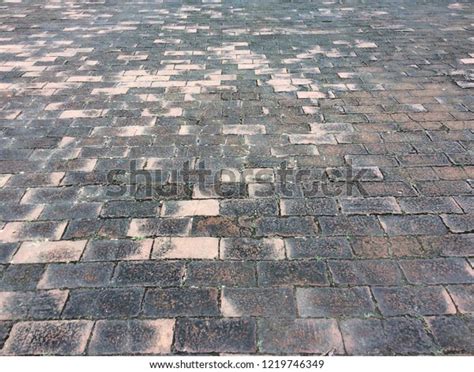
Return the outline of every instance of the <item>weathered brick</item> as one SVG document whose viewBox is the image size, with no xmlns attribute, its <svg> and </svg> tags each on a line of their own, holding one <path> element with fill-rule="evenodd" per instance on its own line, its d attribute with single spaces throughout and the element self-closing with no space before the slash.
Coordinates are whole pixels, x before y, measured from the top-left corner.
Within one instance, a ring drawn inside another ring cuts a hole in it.
<svg viewBox="0 0 474 372">
<path fill-rule="evenodd" d="M 443 215 L 442 218 L 444 222 L 451 232 L 456 233 L 465 233 L 474 232 L 474 214 L 464 214 L 462 215 Z"/>
<path fill-rule="evenodd" d="M 0 288 L 5 291 L 26 290 L 32 290 L 36 288 L 42 276 L 45 269 L 44 265 L 38 264 L 19 264 L 17 265 L 9 265 L 5 270 L 0 280 Z"/>
<path fill-rule="evenodd" d="M 309 198 L 305 199 L 282 199 L 280 202 L 280 210 L 282 216 L 298 215 L 302 216 L 307 215 L 327 215 L 331 216 L 337 214 L 337 206 L 335 200 L 328 198 Z"/>
<path fill-rule="evenodd" d="M 272 236 L 276 235 L 283 236 L 287 236 L 314 235 L 318 232 L 318 228 L 317 224 L 312 217 L 288 217 L 284 218 L 272 217 L 261 217 L 256 222 L 256 234 L 259 236 Z"/>
<path fill-rule="evenodd" d="M 86 244 L 86 241 L 59 241 L 49 242 L 23 242 L 20 247 L 12 259 L 12 263 L 18 264 L 27 263 L 65 262 L 70 262 L 79 260 Z"/>
<path fill-rule="evenodd" d="M 402 275 L 400 270 L 395 262 L 388 260 L 355 260 L 351 261 L 345 260 L 340 260 L 336 261 L 329 261 L 328 265 L 334 281 L 339 284 L 360 285 L 396 285 L 401 283 L 402 279 Z"/>
<path fill-rule="evenodd" d="M 191 219 L 185 218 L 180 219 L 170 218 L 148 218 L 144 219 L 132 219 L 130 225 L 127 235 L 133 237 L 163 236 L 177 235 L 179 236 L 188 235 L 191 228 Z"/>
<path fill-rule="evenodd" d="M 197 236 L 233 237 L 249 236 L 251 232 L 249 228 L 242 226 L 236 218 L 228 217 L 212 217 L 197 216 L 192 219 L 192 235 Z"/>
<path fill-rule="evenodd" d="M 141 241 L 123 240 L 90 240 L 86 247 L 81 261 L 105 261 L 128 260 L 147 260 L 150 256 L 153 243 L 153 239 L 146 239 Z"/>
<path fill-rule="evenodd" d="M 409 215 L 405 215 L 401 216 L 379 216 L 380 222 L 387 234 L 391 236 L 406 235 L 442 235 L 448 231 L 438 216 L 428 215 L 413 216 Z"/>
<path fill-rule="evenodd" d="M 256 282 L 256 271 L 254 263 L 249 262 L 227 261 L 204 261 L 200 262 L 190 262 L 187 267 L 186 272 L 186 284 L 190 286 L 209 287 L 248 287 L 255 286 Z"/>
<path fill-rule="evenodd" d="M 345 316 L 364 316 L 371 314 L 375 311 L 375 307 L 372 301 L 368 288 L 364 287 L 353 287 L 351 288 L 298 288 L 296 291 L 296 297 L 299 315 L 303 317 L 322 317 Z"/>
<path fill-rule="evenodd" d="M 101 212 L 101 216 L 114 218 L 115 217 L 130 217 L 134 218 L 141 217 L 154 217 L 158 215 L 159 205 L 156 201 L 145 201 L 141 200 L 139 201 L 112 201 L 105 204 Z"/>
<path fill-rule="evenodd" d="M 177 320 L 175 336 L 175 347 L 177 351 L 189 353 L 252 353 L 256 351 L 256 327 L 255 320 L 251 318 L 236 319 L 227 319 L 229 318 L 201 319 L 183 318 Z"/>
<path fill-rule="evenodd" d="M 171 288 L 167 289 L 149 289 L 146 293 L 143 306 L 143 314 L 148 317 L 177 317 L 186 316 L 190 317 L 195 316 L 214 316 L 219 315 L 218 300 L 218 292 L 214 289 L 188 288 Z"/>
<path fill-rule="evenodd" d="M 344 198 L 339 200 L 343 214 L 392 214 L 401 213 L 400 207 L 398 205 L 394 197 L 382 197 L 380 198 Z"/>
<path fill-rule="evenodd" d="M 11 260 L 20 245 L 17 243 L 0 243 L 0 263 L 10 263 Z"/>
<path fill-rule="evenodd" d="M 444 352 L 449 353 L 455 353 L 472 354 L 474 351 L 474 337 L 473 335 L 474 319 L 470 318 L 464 318 L 456 316 L 438 316 L 434 317 L 428 317 L 426 320 L 438 344 L 442 347 Z"/>
<path fill-rule="evenodd" d="M 38 288 L 44 289 L 55 288 L 66 288 L 89 287 L 98 287 L 107 285 L 113 272 L 113 263 L 77 263 L 75 264 L 51 264 L 47 266 L 47 268 L 38 284 Z"/>
<path fill-rule="evenodd" d="M 429 336 L 421 320 L 409 318 L 389 318 L 384 321 L 384 326 L 386 337 L 390 352 L 396 354 L 410 355 L 427 354 L 431 354 L 437 352 L 437 347 Z"/>
<path fill-rule="evenodd" d="M 389 351 L 387 343 L 387 338 L 384 332 L 382 321 L 378 319 L 348 319 L 341 321 L 340 326 L 343 337 L 346 350 L 349 355 L 355 355 L 359 356 L 364 355 L 388 355 Z"/>
<path fill-rule="evenodd" d="M 159 238 L 155 239 L 153 249 L 152 258 L 156 259 L 160 258 L 183 259 L 213 259 L 218 257 L 219 251 L 219 239 L 210 237 L 173 237 L 171 238 Z"/>
<path fill-rule="evenodd" d="M 284 243 L 282 239 L 276 238 L 253 239 L 243 238 L 223 238 L 221 240 L 220 255 L 222 259 L 235 259 L 239 260 L 244 259 L 252 260 L 265 259 L 283 259 L 285 256 Z"/>
<path fill-rule="evenodd" d="M 126 289 L 82 289 L 72 290 L 62 315 L 63 317 L 75 319 L 82 318 L 98 319 L 103 318 L 134 317 L 139 313 L 141 301 L 144 293 L 144 289 L 138 288 L 128 288 Z"/>
<path fill-rule="evenodd" d="M 365 236 L 363 235 L 376 236 L 383 235 L 383 231 L 376 217 L 372 216 L 340 216 L 336 217 L 320 217 L 318 219 L 323 235 L 345 236 L 349 236 L 353 235 L 358 236 Z"/>
<path fill-rule="evenodd" d="M 199 215 L 206 216 L 215 216 L 219 215 L 219 202 L 216 200 L 207 199 L 205 200 L 174 201 L 165 201 L 162 207 L 160 215 L 163 217 L 182 217 Z"/>
<path fill-rule="evenodd" d="M 436 214 L 443 213 L 462 213 L 462 211 L 452 198 L 446 197 L 418 197 L 414 198 L 402 198 L 398 200 L 399 203 L 402 209 L 405 213 L 411 214 L 432 213 Z"/>
<path fill-rule="evenodd" d="M 303 237 L 299 238 L 292 238 L 284 239 L 288 257 L 292 259 L 307 258 L 348 258 L 352 256 L 350 244 L 347 239 L 336 237 L 321 238 L 311 237 Z"/>
<path fill-rule="evenodd" d="M 64 290 L 51 290 L 49 291 L 27 292 L 0 292 L 0 320 L 33 319 L 45 319 L 57 317 L 60 315 L 68 295 L 68 291 Z"/>
<path fill-rule="evenodd" d="M 19 322 L 14 325 L 6 342 L 3 350 L 6 354 L 25 355 L 79 355 L 83 353 L 87 345 L 87 341 L 91 332 L 93 326 L 93 322 L 76 320 L 68 321 L 49 321 L 27 322 Z"/>
<path fill-rule="evenodd" d="M 271 262 L 259 262 L 257 268 L 259 286 L 303 286 L 326 285 L 328 284 L 325 265 L 321 262 L 315 261 L 275 261 Z"/>
<path fill-rule="evenodd" d="M 409 282 L 415 284 L 451 284 L 474 283 L 474 277 L 472 268 L 468 265 L 466 261 L 460 258 L 438 258 L 428 259 L 404 260 L 400 261 L 400 265 Z"/>
<path fill-rule="evenodd" d="M 31 221 L 37 219 L 41 213 L 43 209 L 43 205 L 27 204 L 0 204 L 0 219 L 6 222 L 9 221 Z"/>
<path fill-rule="evenodd" d="M 374 288 L 372 290 L 383 316 L 412 315 L 454 314 L 456 311 L 455 307 L 446 290 L 442 287 L 396 287 Z"/>
<path fill-rule="evenodd" d="M 452 285 L 447 287 L 451 297 L 456 305 L 457 308 L 460 313 L 474 313 L 474 285 Z"/>
<path fill-rule="evenodd" d="M 11 222 L 6 224 L 0 232 L 0 241 L 3 242 L 31 241 L 36 240 L 60 240 L 66 226 L 66 222 L 34 222 Z"/>
<path fill-rule="evenodd" d="M 426 251 L 432 254 L 447 256 L 462 256 L 460 257 L 470 256 L 474 255 L 474 234 L 461 234 L 455 235 L 449 234 L 451 235 L 432 237 L 428 236 L 421 239 L 422 244 Z"/>
<path fill-rule="evenodd" d="M 225 288 L 222 293 L 221 306 L 222 314 L 226 317 L 252 316 L 275 317 L 294 317 L 295 313 L 295 306 L 292 289 L 284 288 Z"/>
<path fill-rule="evenodd" d="M 117 265 L 114 275 L 114 279 L 113 282 L 118 285 L 131 285 L 154 286 L 173 286 L 180 285 L 184 271 L 184 264 L 176 262 L 164 262 L 144 261 L 142 262 L 122 262 Z"/>
<path fill-rule="evenodd" d="M 88 353 L 92 355 L 119 355 L 142 354 L 166 354 L 170 353 L 173 340 L 173 334 L 175 321 L 171 319 L 156 319 L 154 320 L 101 320 L 96 322 L 93 334 L 88 347 Z"/>
<path fill-rule="evenodd" d="M 259 321 L 258 334 L 259 343 L 261 352 L 273 354 L 294 354 L 298 353 L 319 354 L 323 354 L 329 351 L 339 354 L 343 354 L 344 350 L 342 338 L 335 320 L 331 319 L 309 319 L 281 320 L 263 319 Z"/>
</svg>

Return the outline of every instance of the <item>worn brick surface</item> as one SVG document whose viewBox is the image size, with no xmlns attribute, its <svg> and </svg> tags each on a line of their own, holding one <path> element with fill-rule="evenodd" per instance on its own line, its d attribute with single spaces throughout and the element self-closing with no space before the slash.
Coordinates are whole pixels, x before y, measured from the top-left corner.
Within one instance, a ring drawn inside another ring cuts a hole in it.
<svg viewBox="0 0 474 372">
<path fill-rule="evenodd" d="M 474 225 L 473 107 L 472 1 L 398 2 L 391 1 L 327 2 L 266 0 L 180 1 L 58 2 L 46 7 L 31 1 L 3 2 L 0 31 L 0 354 L 206 354 L 229 353 L 392 355 L 472 353 Z"/>
</svg>

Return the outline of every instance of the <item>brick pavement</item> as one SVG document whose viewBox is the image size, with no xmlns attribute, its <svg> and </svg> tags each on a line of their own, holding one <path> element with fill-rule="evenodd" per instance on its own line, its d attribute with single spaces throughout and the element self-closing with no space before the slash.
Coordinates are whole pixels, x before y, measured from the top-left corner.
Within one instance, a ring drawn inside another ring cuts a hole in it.
<svg viewBox="0 0 474 372">
<path fill-rule="evenodd" d="M 218 353 L 345 354 L 472 354 L 474 321 L 473 106 L 472 3 L 445 1 L 298 2 L 209 0 L 189 2 L 128 1 L 84 2 L 5 2 L 0 5 L 0 342 L 1 354 L 214 354 Z"/>
</svg>

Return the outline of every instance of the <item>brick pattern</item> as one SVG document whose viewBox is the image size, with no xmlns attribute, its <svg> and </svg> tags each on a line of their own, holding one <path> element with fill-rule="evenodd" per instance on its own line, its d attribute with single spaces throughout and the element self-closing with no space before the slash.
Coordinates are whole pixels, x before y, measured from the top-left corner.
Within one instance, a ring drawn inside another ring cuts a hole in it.
<svg viewBox="0 0 474 372">
<path fill-rule="evenodd" d="M 469 44 L 473 6 L 468 2 L 405 2 L 403 8 L 390 1 L 326 2 L 322 8 L 311 2 L 228 1 L 193 2 L 191 6 L 178 1 L 56 4 L 48 7 L 13 1 L 2 4 L 0 38 L 0 355 L 232 354 L 236 353 L 385 355 L 402 354 L 473 354 L 474 268 L 474 168 L 473 159 L 474 119 L 472 98 L 474 57 Z M 213 175 L 216 189 L 210 190 L 199 183 L 201 164 Z M 285 171 L 300 170 L 301 178 L 280 182 Z M 189 171 L 184 181 L 174 171 L 186 165 Z M 309 183 L 307 174 L 325 182 Z M 119 171 L 117 178 L 109 179 L 111 170 Z M 357 181 L 351 186 L 344 182 L 348 177 Z"/>
</svg>

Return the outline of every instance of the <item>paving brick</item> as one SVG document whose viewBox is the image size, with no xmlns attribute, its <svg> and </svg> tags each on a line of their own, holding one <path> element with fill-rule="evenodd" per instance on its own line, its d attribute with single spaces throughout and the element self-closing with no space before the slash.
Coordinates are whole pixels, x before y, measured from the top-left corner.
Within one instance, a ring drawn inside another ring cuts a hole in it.
<svg viewBox="0 0 474 372">
<path fill-rule="evenodd" d="M 232 237 L 247 236 L 251 235 L 251 230 L 241 225 L 236 217 L 207 217 L 199 216 L 197 217 L 193 217 L 192 222 L 192 230 L 191 235 L 198 236 L 228 237 Z"/>
<path fill-rule="evenodd" d="M 237 319 L 239 318 L 229 319 L 228 318 L 202 319 L 182 318 L 177 321 L 175 335 L 175 347 L 177 351 L 189 353 L 254 353 L 256 350 L 256 327 L 255 320 L 251 318 Z"/>
<path fill-rule="evenodd" d="M 0 320 L 36 319 L 45 319 L 58 317 L 62 311 L 68 295 L 68 291 L 64 290 L 52 290 L 48 291 L 28 292 L 0 292 L 0 301 L 1 305 L 0 310 Z"/>
<path fill-rule="evenodd" d="M 413 216 L 407 215 L 402 216 L 380 216 L 379 218 L 382 225 L 387 234 L 391 236 L 410 235 L 442 235 L 448 231 L 438 216 L 428 215 Z"/>
<path fill-rule="evenodd" d="M 179 236 L 188 235 L 191 228 L 191 219 L 185 218 L 180 219 L 168 218 L 165 219 L 151 218 L 145 219 L 132 219 L 130 225 L 127 235 L 133 237 L 163 236 L 177 235 Z"/>
<path fill-rule="evenodd" d="M 456 233 L 465 233 L 474 232 L 474 214 L 464 214 L 462 215 L 442 215 L 443 222 L 444 222 L 451 232 Z"/>
<path fill-rule="evenodd" d="M 422 244 L 425 250 L 433 254 L 439 254 L 445 256 L 462 256 L 460 257 L 470 256 L 474 255 L 474 234 L 464 234 L 454 235 L 450 234 L 445 236 L 430 237 L 428 236 L 421 239 Z"/>
<path fill-rule="evenodd" d="M 337 206 L 335 200 L 328 198 L 308 198 L 306 199 L 282 199 L 280 202 L 280 207 L 281 215 L 284 216 L 298 215 L 302 216 L 307 215 L 317 216 L 322 215 L 327 215 L 331 216 L 337 214 Z"/>
<path fill-rule="evenodd" d="M 160 258 L 181 259 L 213 259 L 218 257 L 219 251 L 219 239 L 210 237 L 173 237 L 171 238 L 159 238 L 155 239 L 153 249 L 152 258 L 156 259 Z"/>
<path fill-rule="evenodd" d="M 146 293 L 143 306 L 143 315 L 149 317 L 177 317 L 186 316 L 190 317 L 209 316 L 214 316 L 219 315 L 218 300 L 218 292 L 214 289 L 186 288 L 171 288 L 167 289 L 149 289 Z"/>
<path fill-rule="evenodd" d="M 154 286 L 165 286 L 163 287 L 180 285 L 184 272 L 184 264 L 175 262 L 164 262 L 144 261 L 142 262 L 122 262 L 118 264 L 115 270 L 113 282 L 118 285 L 131 285 Z"/>
<path fill-rule="evenodd" d="M 389 349 L 387 343 L 387 338 L 384 332 L 382 321 L 378 319 L 348 319 L 341 321 L 340 326 L 346 350 L 349 355 L 355 355 L 359 356 L 364 355 L 389 355 Z"/>
<path fill-rule="evenodd" d="M 392 237 L 368 237 L 352 238 L 351 241 L 352 247 L 356 255 L 362 258 L 383 258 L 392 257 L 422 256 L 426 253 L 423 250 L 422 246 L 416 238 L 417 237 L 403 236 L 396 236 Z"/>
<path fill-rule="evenodd" d="M 31 221 L 37 219 L 43 209 L 43 205 L 25 204 L 0 204 L 0 216 L 1 220 L 6 221 Z"/>
<path fill-rule="evenodd" d="M 341 205 L 342 213 L 347 214 L 392 214 L 401 213 L 400 207 L 398 205 L 394 197 L 385 197 L 383 198 L 348 198 L 340 199 L 339 201 Z"/>
<path fill-rule="evenodd" d="M 34 222 L 11 222 L 6 224 L 0 232 L 0 241 L 3 242 L 29 241 L 40 240 L 60 240 L 66 226 L 66 222 Z"/>
<path fill-rule="evenodd" d="M 354 287 L 350 288 L 298 288 L 296 291 L 296 297 L 299 315 L 302 317 L 330 317 L 341 316 L 345 317 L 352 316 L 365 316 L 374 313 L 375 307 L 372 301 L 370 293 L 367 287 Z"/>
<path fill-rule="evenodd" d="M 28 290 L 34 290 L 41 278 L 45 269 L 44 265 L 40 264 L 19 264 L 15 265 L 9 265 L 5 270 L 0 280 L 0 288 L 5 291 Z"/>
<path fill-rule="evenodd" d="M 256 234 L 259 236 L 272 236 L 276 235 L 281 236 L 289 236 L 314 235 L 318 232 L 318 228 L 317 224 L 312 217 L 288 217 L 284 218 L 270 217 L 261 217 L 256 222 Z"/>
<path fill-rule="evenodd" d="M 8 337 L 12 327 L 14 323 L 10 321 L 0 321 L 0 348 L 3 348 L 5 341 Z"/>
<path fill-rule="evenodd" d="M 239 199 L 231 200 L 225 200 L 220 203 L 220 214 L 224 216 L 251 216 L 274 215 L 278 215 L 278 209 L 277 204 L 275 200 L 269 200 L 261 198 L 262 199 L 244 200 Z"/>
<path fill-rule="evenodd" d="M 427 259 L 405 260 L 400 261 L 400 265 L 409 282 L 415 284 L 452 284 L 473 283 L 474 279 L 473 270 L 469 266 L 466 261 L 460 258 L 436 258 L 432 259 Z"/>
<path fill-rule="evenodd" d="M 101 212 L 101 216 L 114 218 L 115 217 L 131 217 L 135 218 L 140 217 L 153 217 L 158 215 L 159 205 L 156 201 L 112 201 L 105 204 Z"/>
<path fill-rule="evenodd" d="M 258 336 L 260 346 L 259 350 L 264 353 L 277 354 L 295 354 L 299 353 L 316 354 L 323 354 L 330 351 L 336 354 L 343 354 L 344 350 L 342 338 L 335 320 L 331 319 L 307 319 L 281 320 L 263 319 L 259 321 Z"/>
<path fill-rule="evenodd" d="M 113 263 L 77 263 L 75 264 L 52 264 L 48 265 L 44 274 L 38 284 L 38 288 L 42 289 L 57 288 L 97 287 L 104 286 L 108 284 L 113 271 Z"/>
<path fill-rule="evenodd" d="M 285 256 L 284 240 L 278 238 L 250 239 L 246 238 L 223 238 L 220 243 L 220 255 L 222 259 L 250 260 L 269 259 L 283 259 Z"/>
<path fill-rule="evenodd" d="M 317 259 L 322 257 L 325 258 L 349 258 L 352 256 L 350 244 L 347 239 L 336 237 L 321 238 L 313 237 L 302 237 L 300 238 L 291 238 L 285 239 L 285 244 L 288 257 L 292 259 L 309 258 Z"/>
<path fill-rule="evenodd" d="M 126 289 L 80 289 L 72 290 L 62 315 L 65 318 L 73 319 L 84 318 L 93 319 L 112 318 L 133 317 L 139 314 L 142 297 L 143 299 L 144 290 L 139 288 L 128 288 Z"/>
<path fill-rule="evenodd" d="M 256 285 L 256 269 L 254 263 L 250 262 L 226 261 L 203 261 L 201 262 L 190 262 L 187 267 L 186 272 L 186 285 L 192 286 L 205 287 L 251 287 Z"/>
<path fill-rule="evenodd" d="M 81 260 L 84 261 L 108 261 L 131 260 L 147 260 L 150 256 L 153 243 L 152 238 L 139 241 L 125 240 L 91 240 L 87 245 Z"/>
<path fill-rule="evenodd" d="M 328 265 L 335 283 L 353 285 L 396 285 L 401 283 L 402 279 L 402 275 L 400 270 L 395 262 L 388 260 L 354 260 L 350 261 L 346 260 L 338 260 L 336 261 L 329 261 Z"/>
<path fill-rule="evenodd" d="M 457 308 L 460 313 L 474 313 L 474 285 L 451 285 L 447 287 L 447 288 L 450 295 L 456 305 Z"/>
<path fill-rule="evenodd" d="M 295 307 L 293 291 L 287 288 L 226 288 L 222 290 L 221 306 L 221 310 L 224 317 L 256 316 L 265 317 L 294 317 L 295 313 Z"/>
<path fill-rule="evenodd" d="M 17 243 L 0 243 L 0 263 L 9 263 L 20 245 Z"/>
<path fill-rule="evenodd" d="M 391 353 L 406 355 L 431 354 L 437 352 L 438 348 L 429 336 L 425 327 L 422 321 L 418 319 L 406 318 L 390 318 L 383 322 L 387 341 Z"/>
<path fill-rule="evenodd" d="M 14 325 L 6 342 L 3 350 L 6 354 L 25 355 L 81 355 L 85 350 L 87 345 L 87 341 L 92 330 L 93 322 L 76 320 L 68 321 L 50 321 L 28 322 L 19 322 Z"/>
<path fill-rule="evenodd" d="M 326 273 L 326 268 L 323 262 L 315 261 L 274 261 L 272 262 L 259 262 L 257 268 L 259 286 L 305 286 L 328 285 L 328 281 Z"/>
<path fill-rule="evenodd" d="M 89 354 L 94 355 L 119 355 L 142 354 L 169 354 L 171 351 L 175 321 L 171 319 L 158 319 L 154 320 L 101 320 L 96 322 L 93 335 L 92 335 L 88 349 Z"/>
<path fill-rule="evenodd" d="M 11 262 L 16 264 L 33 263 L 62 262 L 70 262 L 79 260 L 86 245 L 86 241 L 57 241 L 53 242 L 23 242 L 14 256 Z"/>
<path fill-rule="evenodd" d="M 444 353 L 453 353 L 472 354 L 474 350 L 474 339 L 473 332 L 474 320 L 471 318 L 464 318 L 456 316 L 437 316 L 435 317 L 428 317 L 426 320 L 436 341 L 443 349 Z"/>
<path fill-rule="evenodd" d="M 383 315 L 387 316 L 410 315 L 452 314 L 456 312 L 456 308 L 446 290 L 442 287 L 428 286 L 430 287 L 396 287 L 374 288 L 372 290 L 379 307 Z"/>
<path fill-rule="evenodd" d="M 182 217 L 199 215 L 206 216 L 214 216 L 219 215 L 219 204 L 217 200 L 206 199 L 208 200 L 173 201 L 165 201 L 162 207 L 160 215 L 163 217 Z"/>
<path fill-rule="evenodd" d="M 376 217 L 372 216 L 339 216 L 337 217 L 320 217 L 318 219 L 323 235 L 334 236 L 363 236 L 367 235 L 372 236 L 378 236 L 383 235 L 383 231 Z"/>
<path fill-rule="evenodd" d="M 453 198 L 445 197 L 418 197 L 414 198 L 403 198 L 398 200 L 401 207 L 404 212 L 410 214 L 437 213 L 435 214 L 444 213 L 462 213 L 461 209 L 454 200 Z"/>
</svg>

